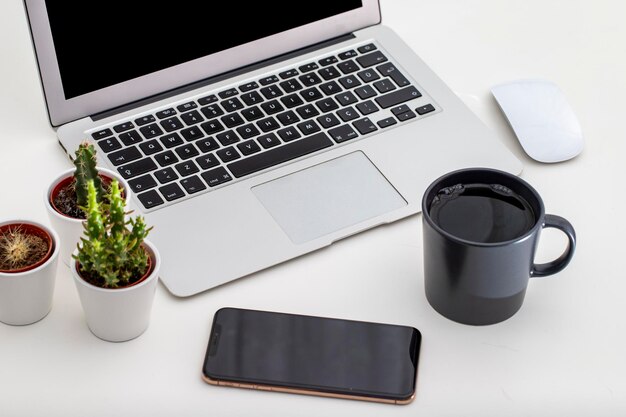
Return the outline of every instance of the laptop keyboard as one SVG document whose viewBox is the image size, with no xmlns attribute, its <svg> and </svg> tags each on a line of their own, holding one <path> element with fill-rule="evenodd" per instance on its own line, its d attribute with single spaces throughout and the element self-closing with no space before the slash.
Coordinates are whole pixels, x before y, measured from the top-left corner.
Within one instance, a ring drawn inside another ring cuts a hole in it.
<svg viewBox="0 0 626 417">
<path fill-rule="evenodd" d="M 412 101 L 422 97 L 422 93 L 398 69 L 376 45 L 371 43 L 311 62 L 307 62 L 265 77 L 156 111 L 91 133 L 100 148 L 137 195 L 138 199 L 147 210 L 161 207 L 198 193 L 204 192 L 300 157 L 365 136 L 434 112 L 437 108 L 428 100 Z"/>
</svg>

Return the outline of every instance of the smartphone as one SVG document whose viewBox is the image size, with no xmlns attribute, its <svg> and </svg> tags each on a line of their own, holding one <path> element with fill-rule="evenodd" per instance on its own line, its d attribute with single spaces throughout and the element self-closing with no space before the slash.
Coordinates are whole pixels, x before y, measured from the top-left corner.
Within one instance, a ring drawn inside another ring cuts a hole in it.
<svg viewBox="0 0 626 417">
<path fill-rule="evenodd" d="M 417 369 L 421 339 L 420 331 L 412 327 L 232 308 L 223 308 L 216 312 L 211 331 L 203 368 L 203 379 L 210 384 L 224 386 L 362 400 L 396 404 L 406 404 L 412 401 L 415 395 Z"/>
</svg>

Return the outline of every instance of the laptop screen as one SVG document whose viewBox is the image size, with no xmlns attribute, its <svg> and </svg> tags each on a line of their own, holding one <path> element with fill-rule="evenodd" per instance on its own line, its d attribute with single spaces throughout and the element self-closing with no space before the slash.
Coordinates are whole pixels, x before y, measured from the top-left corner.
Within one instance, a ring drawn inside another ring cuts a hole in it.
<svg viewBox="0 0 626 417">
<path fill-rule="evenodd" d="M 320 0 L 304 5 L 296 2 L 279 0 L 251 2 L 225 1 L 216 6 L 214 2 L 176 2 L 164 4 L 145 0 L 105 0 L 82 2 L 67 2 L 55 0 L 45 0 L 65 98 L 68 99 L 183 63 L 351 10 L 362 7 L 362 0 Z"/>
</svg>

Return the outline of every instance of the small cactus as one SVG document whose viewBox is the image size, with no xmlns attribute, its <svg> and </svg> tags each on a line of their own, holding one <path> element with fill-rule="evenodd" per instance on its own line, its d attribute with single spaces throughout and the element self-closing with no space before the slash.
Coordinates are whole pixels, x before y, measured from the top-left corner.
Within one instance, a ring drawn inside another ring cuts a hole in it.
<svg viewBox="0 0 626 417">
<path fill-rule="evenodd" d="M 88 197 L 86 207 L 87 221 L 83 224 L 84 230 L 84 236 L 81 240 L 82 244 L 78 244 L 78 256 L 74 255 L 80 266 L 80 271 L 92 284 L 107 288 L 116 288 L 131 284 L 139 279 L 145 274 L 148 264 L 148 254 L 141 245 L 152 228 L 147 229 L 142 217 L 126 220 L 124 209 L 124 203 L 118 181 L 113 179 L 108 197 L 108 204 L 98 201 L 94 181 L 87 181 Z"/>
<path fill-rule="evenodd" d="M 26 233 L 19 227 L 9 228 L 0 236 L 0 269 L 11 270 L 19 269 L 35 263 L 45 256 L 48 248 L 46 243 L 40 237 Z"/>
<path fill-rule="evenodd" d="M 79 146 L 75 153 L 74 164 L 76 168 L 74 175 L 77 204 L 80 207 L 87 207 L 87 185 L 90 180 L 94 182 L 97 200 L 100 203 L 105 195 L 105 191 L 100 177 L 96 168 L 96 151 L 93 145 L 84 140 Z"/>
</svg>

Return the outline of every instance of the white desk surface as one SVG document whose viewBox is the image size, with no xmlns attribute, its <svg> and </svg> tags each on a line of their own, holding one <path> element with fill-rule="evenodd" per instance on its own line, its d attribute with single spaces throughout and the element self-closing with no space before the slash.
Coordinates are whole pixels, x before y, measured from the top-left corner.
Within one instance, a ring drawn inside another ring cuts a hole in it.
<svg viewBox="0 0 626 417">
<path fill-rule="evenodd" d="M 59 265 L 52 312 L 41 322 L 21 328 L 0 324 L 0 416 L 225 416 L 229 415 L 396 416 L 609 416 L 626 415 L 626 283 L 624 274 L 626 197 L 623 188 L 626 160 L 626 4 L 618 0 L 432 1 L 382 0 L 383 22 L 397 31 L 526 165 L 522 176 L 543 195 L 547 212 L 567 217 L 575 227 L 580 241 L 571 266 L 556 276 L 531 280 L 523 308 L 507 322 L 485 327 L 462 326 L 438 315 L 426 301 L 423 288 L 421 215 L 353 237 L 326 249 L 188 299 L 177 299 L 159 286 L 148 332 L 132 342 L 117 344 L 103 342 L 89 333 L 69 270 Z M 201 380 L 200 373 L 213 313 L 223 305 L 411 325 L 423 332 L 416 401 L 406 407 L 208 386 Z M 48 123 L 24 13 L 20 1 L 1 1 L 0 6 L 0 218 L 28 217 L 48 223 L 41 196 L 52 176 L 70 165 Z M 562 164 L 544 165 L 531 161 L 523 152 L 488 92 L 492 84 L 524 77 L 544 77 L 561 85 L 576 112 L 585 134 L 586 148 L 578 158 Z M 552 259 L 566 244 L 557 232 L 545 231 L 539 251 L 540 260 Z"/>
</svg>

